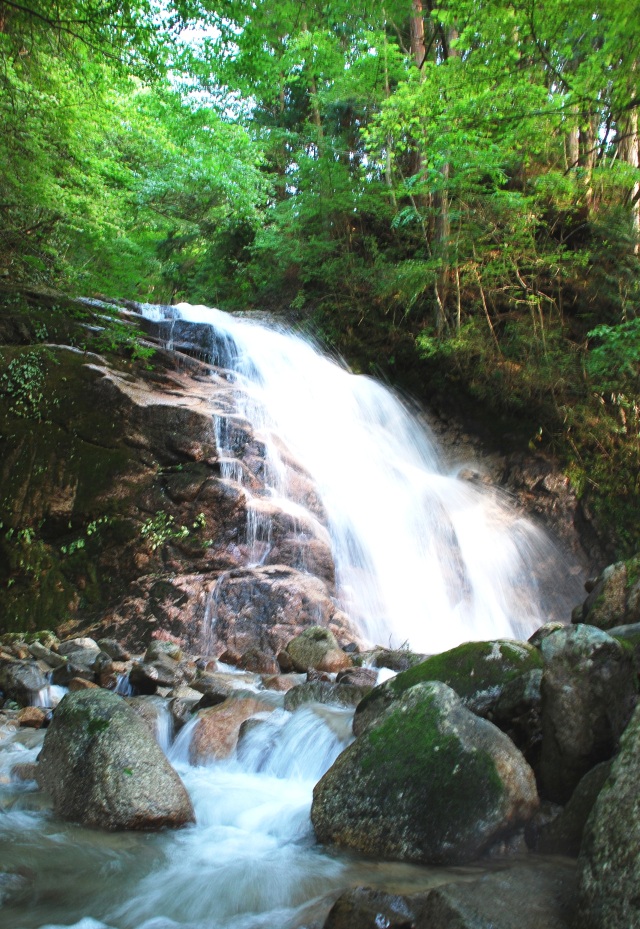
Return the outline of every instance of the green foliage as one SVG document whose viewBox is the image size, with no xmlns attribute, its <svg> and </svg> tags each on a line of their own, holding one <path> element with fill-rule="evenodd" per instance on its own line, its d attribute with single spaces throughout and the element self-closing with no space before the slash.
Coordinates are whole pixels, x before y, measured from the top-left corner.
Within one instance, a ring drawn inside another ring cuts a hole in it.
<svg viewBox="0 0 640 929">
<path fill-rule="evenodd" d="M 14 358 L 9 364 L 6 371 L 0 376 L 0 391 L 7 396 L 9 403 L 8 409 L 13 415 L 29 419 L 42 420 L 46 407 L 44 390 L 45 384 L 45 356 L 40 352 L 33 350 L 21 354 Z"/>
<path fill-rule="evenodd" d="M 144 522 L 140 530 L 140 534 L 148 543 L 150 547 L 154 552 L 168 542 L 186 540 L 192 532 L 196 532 L 206 528 L 206 518 L 204 513 L 199 513 L 190 528 L 184 525 L 178 526 L 175 522 L 175 518 L 164 511 L 157 511 L 155 515 Z"/>
<path fill-rule="evenodd" d="M 443 0 L 423 5 L 401 0 L 354 5 L 343 0 L 304 4 L 261 0 L 139 0 L 120 6 L 93 0 L 30 1 L 3 10 L 0 47 L 0 274 L 14 281 L 62 283 L 76 291 L 164 302 L 181 299 L 238 307 L 290 309 L 311 322 L 363 371 L 383 372 L 427 400 L 435 394 L 475 411 L 491 428 L 504 429 L 520 444 L 546 445 L 562 458 L 583 493 L 612 512 L 610 469 L 619 469 L 627 513 L 635 512 L 633 467 L 637 460 L 637 316 L 640 303 L 638 166 L 637 11 L 631 0 L 573 3 L 569 16 L 562 0 L 515 5 L 507 0 Z M 80 345 L 144 360 L 150 351 L 127 324 L 114 318 Z M 28 388 L 12 379 L 14 413 L 45 416 L 35 372 Z M 57 338 L 58 326 L 46 319 L 32 336 L 34 342 Z M 420 7 L 425 47 L 415 45 Z"/>
</svg>

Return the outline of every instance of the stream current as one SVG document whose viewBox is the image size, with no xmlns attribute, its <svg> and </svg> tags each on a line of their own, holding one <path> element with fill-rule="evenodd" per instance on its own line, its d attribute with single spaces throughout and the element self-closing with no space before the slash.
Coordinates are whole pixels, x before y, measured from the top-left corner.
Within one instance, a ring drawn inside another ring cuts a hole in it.
<svg viewBox="0 0 640 929">
<path fill-rule="evenodd" d="M 207 327 L 209 361 L 232 372 L 240 387 L 238 415 L 248 419 L 267 445 L 270 496 L 286 506 L 286 456 L 293 455 L 313 478 L 324 506 L 336 568 L 338 601 L 369 641 L 434 653 L 473 638 L 524 637 L 548 618 L 552 606 L 561 611 L 577 599 L 555 548 L 540 530 L 510 507 L 497 492 L 479 489 L 443 466 L 429 432 L 394 394 L 370 378 L 355 377 L 301 338 L 204 308 L 182 305 L 176 308 L 143 307 L 146 317 L 173 325 L 194 322 Z M 309 817 L 313 786 L 351 740 L 351 711 L 313 704 L 290 713 L 280 707 L 245 735 L 234 758 L 199 767 L 189 764 L 190 723 L 173 739 L 165 709 L 159 713 L 157 736 L 192 796 L 196 826 L 161 834 L 103 833 L 56 820 L 34 782 L 20 783 L 9 777 L 14 764 L 36 759 L 44 733 L 24 730 L 0 732 L 0 929 L 273 929 L 321 926 L 330 904 L 342 888 L 363 884 L 400 892 L 423 890 L 446 879 L 443 870 L 369 861 L 320 848 L 315 843 Z M 473 876 L 478 872 L 468 867 L 455 873 Z"/>
</svg>

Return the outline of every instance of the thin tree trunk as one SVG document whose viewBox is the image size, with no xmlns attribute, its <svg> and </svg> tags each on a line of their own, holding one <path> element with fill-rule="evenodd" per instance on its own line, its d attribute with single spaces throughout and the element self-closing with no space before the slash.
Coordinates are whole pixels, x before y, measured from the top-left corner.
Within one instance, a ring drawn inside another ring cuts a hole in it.
<svg viewBox="0 0 640 929">
<path fill-rule="evenodd" d="M 640 142 L 637 109 L 632 109 L 620 135 L 620 140 L 618 144 L 618 151 L 621 159 L 637 170 L 640 166 Z M 640 182 L 636 181 L 629 194 L 629 202 L 631 206 L 633 227 L 636 240 L 634 247 L 635 254 L 640 254 Z"/>
</svg>

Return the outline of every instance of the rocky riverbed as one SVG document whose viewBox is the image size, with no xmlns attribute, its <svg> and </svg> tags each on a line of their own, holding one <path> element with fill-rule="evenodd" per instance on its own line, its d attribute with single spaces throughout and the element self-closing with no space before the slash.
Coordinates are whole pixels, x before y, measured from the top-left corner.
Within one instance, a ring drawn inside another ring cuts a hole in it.
<svg viewBox="0 0 640 929">
<path fill-rule="evenodd" d="M 315 715 L 316 734 L 299 743 L 287 763 L 303 765 L 324 738 L 330 746 L 312 772 L 301 814 L 304 851 L 291 837 L 283 845 L 303 859 L 313 847 L 330 851 L 319 870 L 333 862 L 341 873 L 292 897 L 301 905 L 314 901 L 312 908 L 281 915 L 281 925 L 338 927 L 411 926 L 420 929 L 463 927 L 571 927 L 577 913 L 582 924 L 597 929 L 640 926 L 635 891 L 639 821 L 635 804 L 640 718 L 636 709 L 640 631 L 632 609 L 637 597 L 637 560 L 605 570 L 575 620 L 606 618 L 607 631 L 587 621 L 543 627 L 527 643 L 504 640 L 470 643 L 432 657 L 381 648 L 361 652 L 353 643 L 340 643 L 326 627 L 310 626 L 286 642 L 277 657 L 253 647 L 243 653 L 189 654 L 167 636 L 157 636 L 142 655 L 131 656 L 120 641 L 84 637 L 61 641 L 53 634 L 3 636 L 0 656 L 2 755 L 10 802 L 1 814 L 6 818 L 19 796 L 51 810 L 47 817 L 110 832 L 173 830 L 174 837 L 194 835 L 205 825 L 193 779 L 251 761 L 253 774 L 287 777 L 274 760 L 274 746 L 285 728 Z M 3 863 L 3 910 L 15 925 L 40 926 L 41 888 L 25 867 Z M 421 891 L 400 893 L 392 880 L 353 888 L 354 877 L 369 861 L 406 862 Z M 86 903 L 84 914 L 116 928 L 152 924 L 133 920 Z M 166 921 L 162 894 L 140 911 Z M 610 577 L 624 571 L 626 580 L 623 608 Z M 259 915 L 246 915 L 242 925 L 262 925 Z M 197 918 L 170 925 L 205 926 Z"/>
</svg>

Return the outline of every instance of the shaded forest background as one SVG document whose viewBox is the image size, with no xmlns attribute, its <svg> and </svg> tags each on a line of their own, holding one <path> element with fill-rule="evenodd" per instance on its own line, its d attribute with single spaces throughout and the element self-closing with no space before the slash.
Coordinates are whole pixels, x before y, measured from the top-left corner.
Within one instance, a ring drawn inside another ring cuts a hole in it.
<svg viewBox="0 0 640 929">
<path fill-rule="evenodd" d="M 290 314 L 345 356 L 357 371 L 379 374 L 424 401 L 455 412 L 514 448 L 539 448 L 555 455 L 618 553 L 637 551 L 640 520 L 640 149 L 638 136 L 640 21 L 634 0 L 461 0 L 281 1 L 213 0 L 0 0 L 0 279 L 12 286 L 52 286 L 73 294 L 101 294 L 153 302 L 202 302 L 228 309 L 267 309 Z"/>
</svg>

